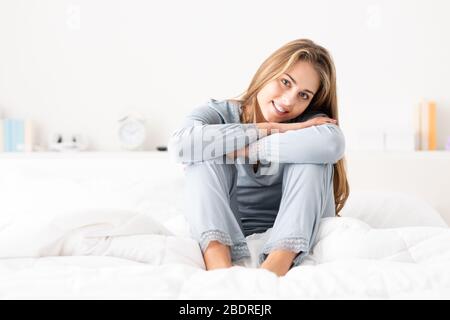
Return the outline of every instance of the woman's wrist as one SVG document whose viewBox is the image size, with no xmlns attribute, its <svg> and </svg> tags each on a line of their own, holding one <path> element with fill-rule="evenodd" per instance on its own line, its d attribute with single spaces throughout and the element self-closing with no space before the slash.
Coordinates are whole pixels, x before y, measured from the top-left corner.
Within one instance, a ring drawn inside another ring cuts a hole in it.
<svg viewBox="0 0 450 320">
<path fill-rule="evenodd" d="M 280 130 L 281 128 L 279 123 L 273 122 L 262 122 L 260 123 L 256 123 L 256 125 L 260 131 L 260 136 L 262 137 L 270 135 L 274 133 L 280 132 Z"/>
<path fill-rule="evenodd" d="M 306 127 L 304 123 L 300 122 L 296 122 L 298 123 L 279 123 L 279 132 L 282 133 L 292 130 L 297 130 L 302 129 Z"/>
<path fill-rule="evenodd" d="M 262 137 L 276 133 L 283 133 L 291 130 L 295 130 L 302 129 L 308 126 L 301 122 L 295 123 L 288 123 L 266 122 L 262 122 L 260 123 L 256 123 L 256 125 L 260 131 L 260 137 Z"/>
</svg>

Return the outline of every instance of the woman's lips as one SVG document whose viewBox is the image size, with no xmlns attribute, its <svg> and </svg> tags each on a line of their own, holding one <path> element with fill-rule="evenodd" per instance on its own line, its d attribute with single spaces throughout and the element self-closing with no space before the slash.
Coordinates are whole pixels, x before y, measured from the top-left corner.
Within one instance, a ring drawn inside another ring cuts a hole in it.
<svg viewBox="0 0 450 320">
<path fill-rule="evenodd" d="M 274 101 L 272 101 L 272 105 L 275 111 L 278 115 L 283 115 L 283 116 L 287 114 L 289 112 L 285 111 L 282 111 L 283 109 L 277 105 L 276 105 Z"/>
</svg>

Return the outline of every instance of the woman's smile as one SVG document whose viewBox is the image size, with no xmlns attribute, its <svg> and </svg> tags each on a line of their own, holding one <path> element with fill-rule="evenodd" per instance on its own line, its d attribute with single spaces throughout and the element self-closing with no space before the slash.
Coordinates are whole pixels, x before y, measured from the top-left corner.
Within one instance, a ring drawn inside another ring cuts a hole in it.
<svg viewBox="0 0 450 320">
<path fill-rule="evenodd" d="M 288 111 L 283 107 L 282 107 L 278 104 L 272 100 L 272 103 L 271 101 L 274 111 L 275 109 L 276 114 L 281 115 L 279 116 L 284 116 L 288 114 L 290 112 Z"/>
</svg>

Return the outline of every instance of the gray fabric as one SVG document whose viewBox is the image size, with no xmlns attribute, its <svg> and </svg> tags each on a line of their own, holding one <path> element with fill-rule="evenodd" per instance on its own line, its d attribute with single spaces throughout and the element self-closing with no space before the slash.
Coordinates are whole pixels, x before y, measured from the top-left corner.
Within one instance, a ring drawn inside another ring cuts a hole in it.
<svg viewBox="0 0 450 320">
<path fill-rule="evenodd" d="M 344 155 L 345 143 L 344 137 L 339 127 L 333 124 L 325 124 L 268 136 L 260 138 L 255 124 L 240 124 L 241 105 L 234 103 L 212 99 L 205 104 L 194 109 L 185 119 L 180 128 L 174 131 L 169 140 L 169 150 L 174 160 L 186 164 L 215 159 L 222 162 L 222 156 L 247 145 L 254 151 L 259 153 L 251 156 L 265 163 L 335 163 Z M 326 114 L 306 111 L 294 120 L 302 122 L 318 116 L 326 116 Z"/>
<path fill-rule="evenodd" d="M 211 240 L 216 240 L 230 246 L 233 261 L 248 257 L 249 253 L 245 237 L 272 228 L 269 238 L 260 255 L 260 263 L 271 250 L 282 248 L 300 253 L 293 263 L 297 266 L 309 252 L 314 240 L 321 217 L 335 215 L 333 188 L 333 164 L 342 157 L 345 148 L 343 134 L 338 126 L 331 124 L 321 125 L 260 138 L 254 134 L 256 126 L 252 124 L 240 124 L 239 117 L 241 110 L 239 105 L 225 101 L 210 100 L 207 104 L 195 109 L 185 120 L 182 126 L 173 133 L 169 145 L 169 151 L 174 159 L 186 164 L 186 216 L 191 228 L 192 235 L 198 240 L 203 251 Z M 256 146 L 257 158 L 263 163 L 255 174 L 252 164 L 245 163 L 225 164 L 225 154 L 248 144 Z M 216 137 L 201 143 L 201 151 L 208 147 L 220 151 L 211 155 L 201 152 L 183 153 L 193 142 L 206 136 Z M 222 150 L 220 148 L 233 138 L 244 142 Z M 298 118 L 303 121 L 319 115 L 310 113 Z"/>
</svg>

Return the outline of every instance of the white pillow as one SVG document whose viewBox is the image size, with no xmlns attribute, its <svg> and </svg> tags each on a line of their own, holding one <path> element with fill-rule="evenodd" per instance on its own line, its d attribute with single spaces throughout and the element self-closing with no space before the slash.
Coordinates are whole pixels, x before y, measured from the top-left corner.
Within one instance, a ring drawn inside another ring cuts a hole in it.
<svg viewBox="0 0 450 320">
<path fill-rule="evenodd" d="M 414 226 L 449 227 L 437 211 L 426 201 L 418 197 L 408 194 L 400 192 L 374 191 L 352 191 L 344 207 L 340 212 L 340 216 L 357 218 L 365 222 L 374 228 L 389 228 Z"/>
<path fill-rule="evenodd" d="M 101 238 L 143 235 L 161 235 L 168 236 L 173 234 L 157 221 L 146 215 L 135 211 L 110 208 L 97 209 L 69 211 L 56 217 L 38 217 L 31 219 L 25 216 L 19 216 L 10 223 L 4 225 L 0 231 L 0 258 L 50 256 L 61 255 L 64 246 L 68 247 L 72 244 L 86 238 Z"/>
<path fill-rule="evenodd" d="M 46 222 L 69 211 L 78 211 L 110 208 L 142 212 L 161 222 L 174 216 L 182 211 L 184 193 L 183 188 L 183 172 L 181 166 L 175 166 L 162 159 L 107 159 L 94 159 L 46 159 L 4 162 L 0 168 L 0 194 L 2 195 L 0 203 L 0 229 L 5 225 L 13 223 L 17 218 L 26 218 L 35 223 Z"/>
<path fill-rule="evenodd" d="M 108 256 L 136 261 L 153 265 L 174 264 L 182 264 L 205 269 L 200 247 L 196 241 L 188 237 L 175 236 L 161 224 L 149 216 L 135 211 L 110 209 L 105 208 L 92 210 L 70 212 L 55 218 L 44 224 L 37 224 L 33 221 L 22 219 L 21 223 L 11 224 L 0 232 L 0 258 L 62 256 Z"/>
</svg>

